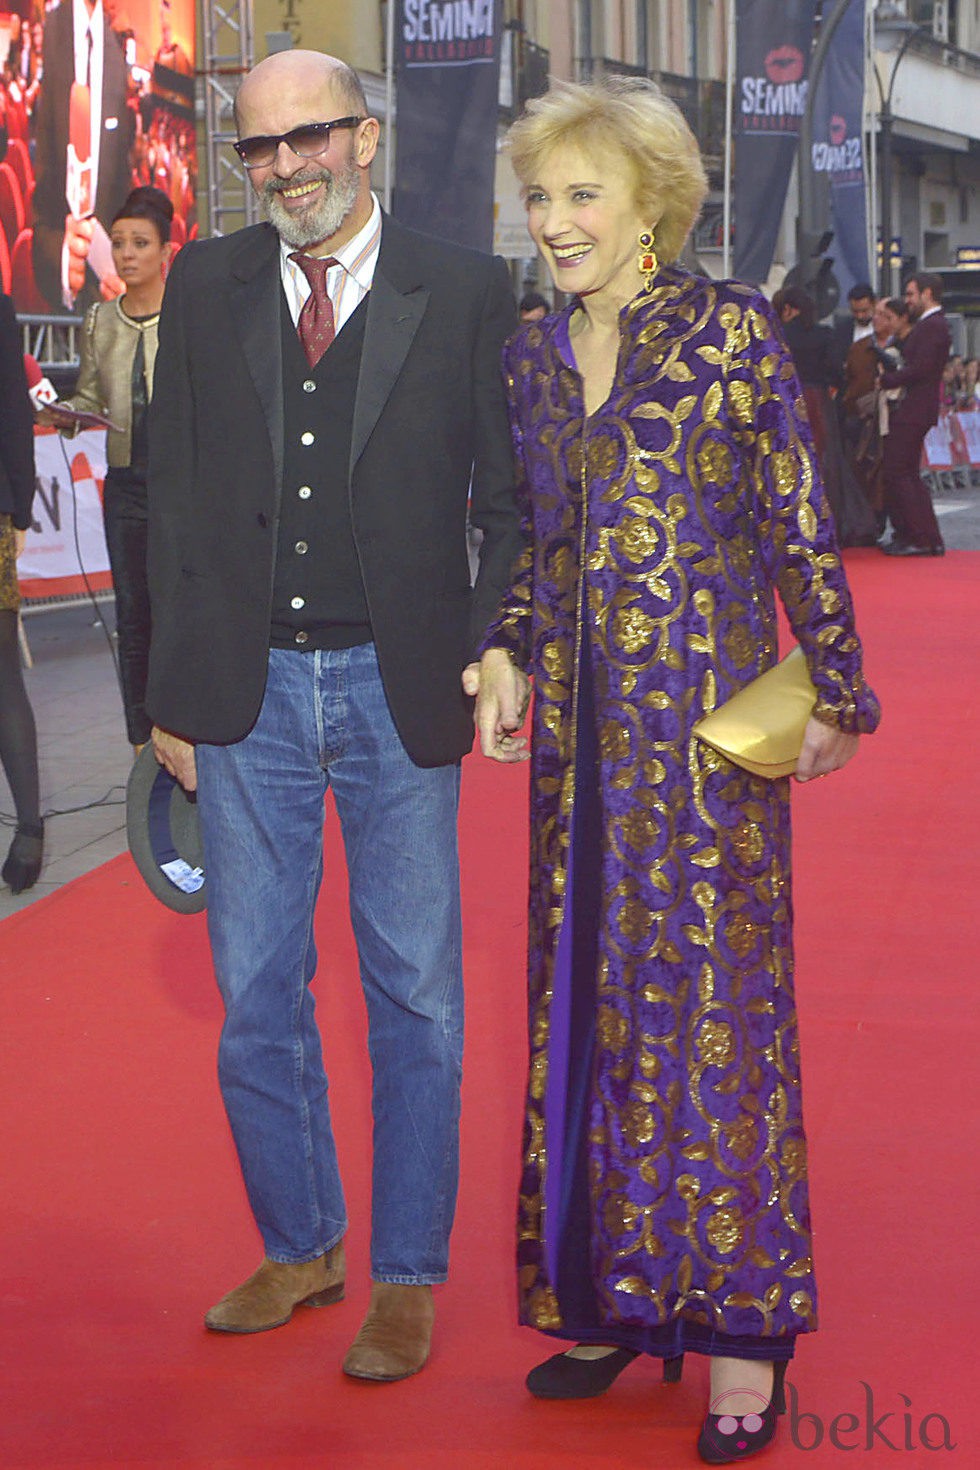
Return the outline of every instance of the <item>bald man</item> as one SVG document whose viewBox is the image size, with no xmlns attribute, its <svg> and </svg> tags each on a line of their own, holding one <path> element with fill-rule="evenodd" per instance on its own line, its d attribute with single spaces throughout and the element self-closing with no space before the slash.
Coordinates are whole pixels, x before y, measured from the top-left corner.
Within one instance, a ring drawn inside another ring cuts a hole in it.
<svg viewBox="0 0 980 1470">
<path fill-rule="evenodd" d="M 368 1015 L 374 1122 L 370 1308 L 343 1365 L 349 1375 L 389 1382 L 417 1372 L 427 1360 L 434 1314 L 432 1285 L 445 1280 L 457 1185 L 462 1026 L 461 941 L 456 826 L 460 763 L 474 732 L 460 676 L 496 606 L 520 542 L 499 358 L 515 314 L 504 262 L 411 232 L 383 214 L 369 184 L 379 133 L 355 73 L 334 57 L 296 50 L 268 57 L 245 78 L 237 98 L 238 149 L 268 222 L 182 250 L 170 278 L 161 323 L 150 432 L 149 549 L 154 631 L 148 697 L 158 758 L 197 796 L 206 858 L 212 955 L 226 1013 L 219 1049 L 220 1084 L 265 1255 L 257 1271 L 205 1315 L 212 1331 L 250 1334 L 286 1324 L 297 1306 L 333 1303 L 343 1297 L 345 1213 L 311 986 L 315 974 L 314 911 L 322 874 L 323 798 L 332 790 L 344 838 L 350 909 Z M 467 498 L 483 539 L 476 587 L 470 588 L 466 532 Z M 336 969 L 320 994 L 327 1013 L 353 1000 Z"/>
</svg>

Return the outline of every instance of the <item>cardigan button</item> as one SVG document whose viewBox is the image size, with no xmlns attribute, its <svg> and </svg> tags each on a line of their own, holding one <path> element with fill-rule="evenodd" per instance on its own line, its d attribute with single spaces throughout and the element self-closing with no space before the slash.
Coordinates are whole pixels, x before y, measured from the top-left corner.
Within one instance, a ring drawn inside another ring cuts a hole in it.
<svg viewBox="0 0 980 1470">
<path fill-rule="evenodd" d="M 267 515 L 260 512 L 257 516 L 257 523 L 261 528 L 265 528 L 268 526 L 269 522 Z"/>
</svg>

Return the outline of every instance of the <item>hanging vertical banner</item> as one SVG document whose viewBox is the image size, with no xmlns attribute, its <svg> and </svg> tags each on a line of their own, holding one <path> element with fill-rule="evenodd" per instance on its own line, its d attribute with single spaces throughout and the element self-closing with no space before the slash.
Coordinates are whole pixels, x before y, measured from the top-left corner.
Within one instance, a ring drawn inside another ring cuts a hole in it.
<svg viewBox="0 0 980 1470">
<path fill-rule="evenodd" d="M 397 145 L 392 213 L 403 223 L 451 241 L 489 252 L 493 237 L 493 209 L 501 35 L 502 0 L 397 0 L 395 47 L 397 98 Z"/>
<path fill-rule="evenodd" d="M 807 77 L 813 38 L 816 0 L 737 0 L 736 84 L 733 125 L 735 139 L 734 200 L 734 276 L 757 284 L 764 281 L 770 269 L 807 97 Z"/>
<path fill-rule="evenodd" d="M 812 147 L 809 165 L 817 175 L 825 175 L 830 185 L 830 228 L 835 232 L 831 250 L 842 298 L 853 285 L 869 281 L 866 221 L 866 181 L 862 143 L 864 87 L 865 0 L 851 0 L 831 40 L 814 98 Z"/>
</svg>

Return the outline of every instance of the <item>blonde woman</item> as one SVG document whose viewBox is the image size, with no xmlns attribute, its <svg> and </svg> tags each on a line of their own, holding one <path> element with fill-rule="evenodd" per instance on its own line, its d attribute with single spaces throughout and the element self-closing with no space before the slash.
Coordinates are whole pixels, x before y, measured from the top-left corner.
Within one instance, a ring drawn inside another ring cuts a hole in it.
<svg viewBox="0 0 980 1470">
<path fill-rule="evenodd" d="M 694 722 L 776 661 L 776 593 L 782 600 L 818 691 L 795 776 L 805 781 L 840 768 L 879 719 L 877 701 L 862 679 L 860 643 L 792 364 L 767 301 L 752 287 L 697 278 L 675 264 L 706 191 L 697 145 L 680 113 L 650 82 L 619 79 L 603 85 L 561 85 L 531 104 L 512 132 L 512 159 L 524 192 L 530 233 L 570 306 L 512 338 L 504 362 L 529 541 L 479 662 L 466 671 L 484 753 L 506 763 L 527 758 L 519 720 L 534 676 L 529 963 L 531 1057 L 520 1210 L 519 1285 L 522 1322 L 576 1345 L 533 1370 L 527 1386 L 542 1398 L 600 1394 L 639 1353 L 659 1357 L 674 1380 L 686 1350 L 710 1356 L 712 1401 L 697 1447 L 709 1464 L 745 1459 L 773 1438 L 787 1360 L 816 1319 L 793 986 L 788 778 L 766 782 L 725 761 L 692 736 Z"/>
</svg>

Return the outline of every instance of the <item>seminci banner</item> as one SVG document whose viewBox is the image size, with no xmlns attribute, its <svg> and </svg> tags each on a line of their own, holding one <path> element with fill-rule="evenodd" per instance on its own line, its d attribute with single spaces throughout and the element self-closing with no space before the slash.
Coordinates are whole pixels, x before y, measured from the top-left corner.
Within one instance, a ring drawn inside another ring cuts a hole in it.
<svg viewBox="0 0 980 1470">
<path fill-rule="evenodd" d="M 864 87 L 864 46 L 865 0 L 851 1 L 830 42 L 814 99 L 813 132 L 810 166 L 816 175 L 826 175 L 830 185 L 830 226 L 835 234 L 831 249 L 842 300 L 853 284 L 868 282 L 866 211 L 866 184 L 862 143 Z"/>
<path fill-rule="evenodd" d="M 813 37 L 816 0 L 737 0 L 734 203 L 734 274 L 756 285 L 766 280 L 771 264 L 807 97 L 807 76 Z"/>
<path fill-rule="evenodd" d="M 501 0 L 397 0 L 396 20 L 397 147 L 392 212 L 403 223 L 454 242 L 486 251 L 492 249 L 494 184 L 501 32 Z"/>
</svg>

